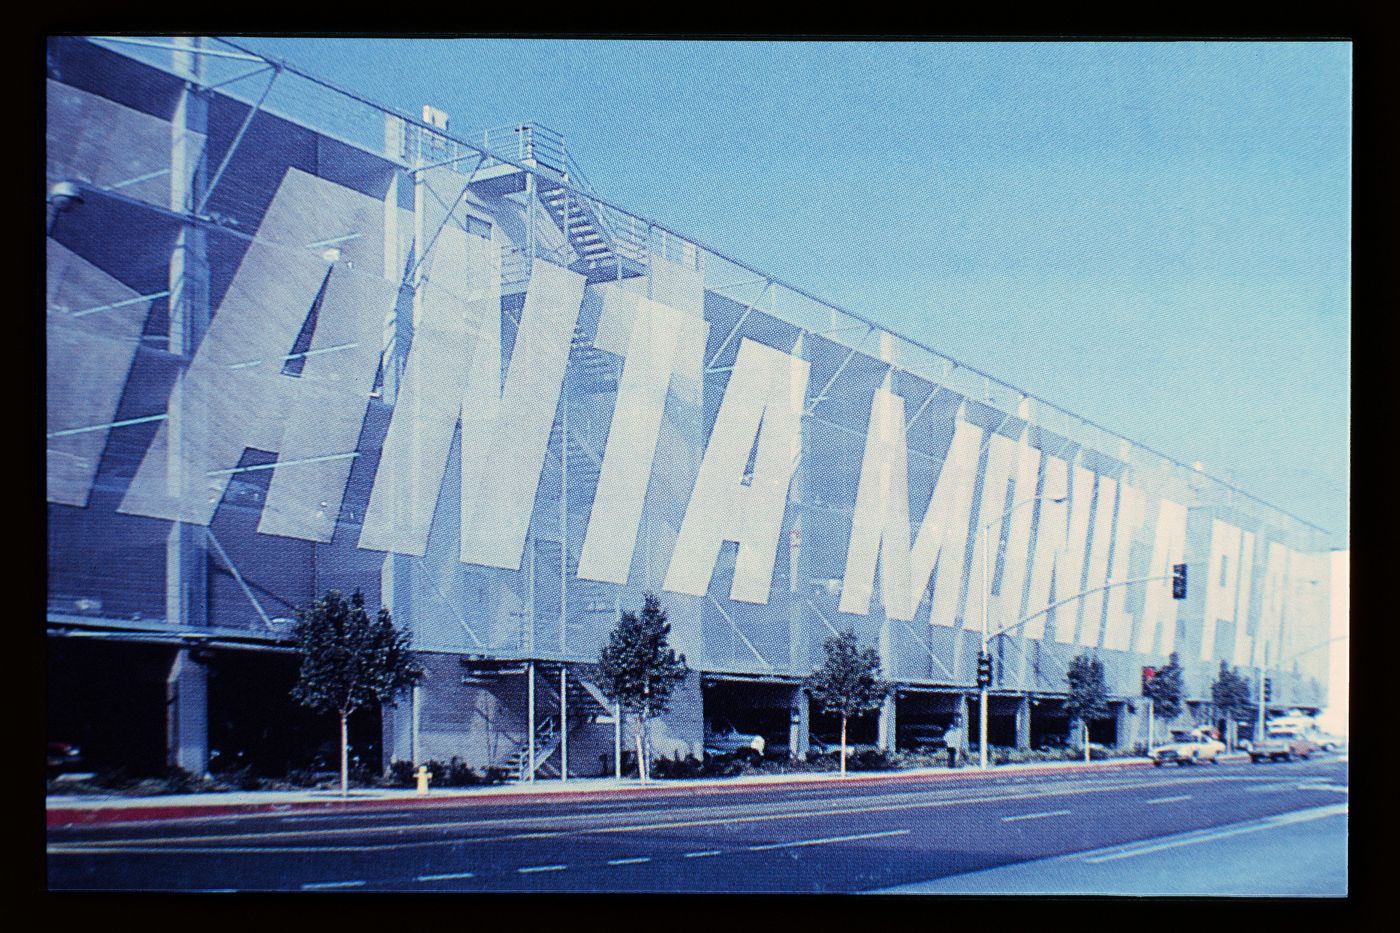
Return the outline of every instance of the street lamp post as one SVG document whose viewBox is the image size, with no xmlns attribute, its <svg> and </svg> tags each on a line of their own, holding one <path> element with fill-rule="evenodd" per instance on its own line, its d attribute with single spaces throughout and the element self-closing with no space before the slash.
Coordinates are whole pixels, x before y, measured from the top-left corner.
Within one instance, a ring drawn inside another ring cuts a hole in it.
<svg viewBox="0 0 1400 933">
<path fill-rule="evenodd" d="M 1067 501 L 1067 496 L 1053 497 L 1041 495 L 1014 504 L 1002 513 L 1000 517 L 982 526 L 983 546 L 982 550 L 983 590 L 981 621 L 981 650 L 979 658 L 987 656 L 989 645 L 989 603 L 990 597 L 989 540 L 987 533 L 992 526 L 1001 524 L 1011 513 L 1022 507 L 1046 499 L 1058 504 Z M 979 768 L 985 770 L 988 766 L 988 756 L 989 684 L 983 682 L 980 686 L 979 719 Z"/>
</svg>

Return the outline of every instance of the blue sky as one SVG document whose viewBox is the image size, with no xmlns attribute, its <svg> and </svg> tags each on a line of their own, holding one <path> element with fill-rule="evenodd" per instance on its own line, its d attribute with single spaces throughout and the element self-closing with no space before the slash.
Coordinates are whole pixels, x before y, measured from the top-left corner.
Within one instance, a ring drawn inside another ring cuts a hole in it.
<svg viewBox="0 0 1400 933">
<path fill-rule="evenodd" d="M 454 132 L 533 119 L 559 130 L 598 191 L 634 211 L 1180 460 L 1203 462 L 1207 471 L 1332 532 L 1326 546 L 1347 546 L 1349 464 L 1351 52 L 1346 43 L 865 43 L 295 39 L 257 38 L 245 43 L 411 114 L 428 102 L 450 114 Z"/>
</svg>

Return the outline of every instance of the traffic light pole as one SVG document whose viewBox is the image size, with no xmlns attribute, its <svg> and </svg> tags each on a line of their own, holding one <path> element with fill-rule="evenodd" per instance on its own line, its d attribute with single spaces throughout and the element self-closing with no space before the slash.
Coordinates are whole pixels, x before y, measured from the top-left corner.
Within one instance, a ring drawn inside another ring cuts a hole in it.
<svg viewBox="0 0 1400 933">
<path fill-rule="evenodd" d="M 989 542 L 988 531 L 995 525 L 1000 525 L 1013 511 L 1045 499 L 1057 504 L 1067 501 L 1067 496 L 1053 497 L 1041 495 L 1025 500 L 1008 508 L 996 519 L 982 526 L 981 535 L 983 540 L 982 561 L 981 649 L 979 655 L 979 684 L 980 690 L 979 713 L 979 769 L 986 770 L 988 766 L 988 744 L 990 672 L 985 676 L 980 673 L 985 660 L 988 656 L 990 581 Z"/>
<path fill-rule="evenodd" d="M 982 771 L 988 768 L 989 689 L 989 679 L 981 674 L 981 669 L 988 654 L 989 637 L 988 626 L 990 587 L 990 576 L 988 564 L 988 553 L 989 543 L 987 535 L 983 533 L 983 584 L 981 646 L 979 657 L 979 684 L 980 688 L 979 709 L 979 766 Z M 999 521 L 1004 520 L 1004 514 Z"/>
<path fill-rule="evenodd" d="M 1265 735 L 1266 709 L 1264 666 L 1259 666 L 1257 670 L 1258 697 L 1256 729 L 1252 743 L 1256 744 L 1264 739 Z"/>
<path fill-rule="evenodd" d="M 987 537 L 983 535 L 983 576 L 982 645 L 979 661 L 987 656 L 991 638 L 1000 637 L 1034 619 L 1052 611 L 1056 608 L 1094 593 L 1125 585 L 1176 579 L 1178 574 L 1162 575 L 1111 582 L 1101 586 L 1088 589 L 1053 603 L 1020 619 L 1016 622 L 992 633 L 988 632 L 988 608 L 990 581 L 988 570 Z M 985 770 L 987 765 L 988 691 L 989 683 L 982 683 L 980 692 L 979 719 L 980 728 L 979 741 L 980 768 Z M 997 522 L 1004 520 L 1008 511 Z M 1037 500 L 1029 500 L 1023 505 Z"/>
<path fill-rule="evenodd" d="M 1263 738 L 1266 719 L 1266 707 L 1271 698 L 1266 690 L 1266 686 L 1268 682 L 1267 673 L 1269 666 L 1267 654 L 1269 648 L 1266 644 L 1263 664 L 1257 668 L 1258 674 L 1258 706 L 1257 729 L 1255 742 Z M 1284 665 L 1306 654 L 1330 644 L 1336 641 L 1348 639 L 1350 635 L 1340 635 L 1315 644 L 1279 662 L 1276 666 L 1281 672 Z"/>
<path fill-rule="evenodd" d="M 1026 623 L 1059 607 L 1095 593 L 1122 586 L 1173 579 L 1171 575 L 1163 575 L 1112 582 L 1089 589 L 1057 601 L 1039 610 L 1023 617 L 1016 622 L 990 634 L 990 638 L 996 638 L 1006 634 Z M 990 639 L 984 633 L 984 652 Z"/>
</svg>

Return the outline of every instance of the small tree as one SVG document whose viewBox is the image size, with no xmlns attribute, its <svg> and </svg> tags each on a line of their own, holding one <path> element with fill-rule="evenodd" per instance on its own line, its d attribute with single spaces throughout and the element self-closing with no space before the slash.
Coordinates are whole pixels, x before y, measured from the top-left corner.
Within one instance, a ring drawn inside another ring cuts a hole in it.
<svg viewBox="0 0 1400 933">
<path fill-rule="evenodd" d="M 1168 724 L 1180 714 L 1184 692 L 1182 673 L 1178 654 L 1174 651 L 1169 657 L 1169 663 L 1164 667 L 1158 669 L 1152 679 L 1147 682 L 1143 691 L 1144 696 L 1151 702 L 1149 709 L 1149 751 L 1151 750 L 1152 722 L 1158 714 Z"/>
<path fill-rule="evenodd" d="M 1230 724 L 1236 723 L 1242 718 L 1248 718 L 1255 707 L 1251 695 L 1252 691 L 1250 682 L 1222 659 L 1217 678 L 1211 687 L 1212 702 L 1219 714 L 1225 717 Z M 1234 725 L 1227 725 L 1227 736 L 1232 738 L 1234 734 Z"/>
<path fill-rule="evenodd" d="M 606 697 L 637 716 L 638 728 L 636 739 L 639 777 L 643 783 L 648 779 L 647 737 L 647 721 L 667 710 L 673 690 L 690 674 L 683 655 L 678 656 L 668 644 L 669 626 L 666 613 L 655 593 L 645 593 L 641 614 L 625 610 L 599 657 L 599 687 Z"/>
<path fill-rule="evenodd" d="M 308 609 L 298 609 L 294 635 L 301 658 L 300 677 L 291 694 L 296 701 L 320 713 L 335 712 L 340 718 L 340 795 L 348 795 L 348 718 L 354 711 L 373 703 L 386 703 L 421 679 L 423 672 L 412 656 L 408 634 L 396 630 L 388 610 L 382 607 L 373 621 L 365 609 L 363 593 L 356 589 L 348 604 L 339 591 L 331 590 Z"/>
<path fill-rule="evenodd" d="M 879 678 L 881 660 L 874 648 L 859 649 L 854 630 L 829 637 L 824 644 L 825 661 L 806 678 L 804 686 L 810 696 L 826 714 L 841 716 L 841 742 L 840 773 L 844 777 L 846 773 L 847 745 L 847 724 L 850 717 L 879 709 L 889 692 L 890 686 Z"/>
<path fill-rule="evenodd" d="M 1174 720 L 1181 712 L 1184 692 L 1183 679 L 1178 654 L 1174 652 L 1170 655 L 1168 665 L 1158 670 L 1144 691 L 1145 695 L 1153 701 L 1154 709 L 1168 722 Z"/>
<path fill-rule="evenodd" d="M 1103 663 L 1097 658 L 1082 653 L 1074 658 L 1067 673 L 1069 695 L 1064 707 L 1071 715 L 1080 719 L 1083 739 L 1085 760 L 1090 760 L 1088 723 L 1091 718 L 1101 718 L 1109 714 L 1108 695 Z"/>
</svg>

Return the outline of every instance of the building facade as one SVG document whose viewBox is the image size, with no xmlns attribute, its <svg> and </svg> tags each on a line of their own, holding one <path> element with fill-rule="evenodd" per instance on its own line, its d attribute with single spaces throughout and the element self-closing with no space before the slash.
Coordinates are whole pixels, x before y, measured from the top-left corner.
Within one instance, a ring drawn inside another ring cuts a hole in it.
<svg viewBox="0 0 1400 933">
<path fill-rule="evenodd" d="M 429 675 L 410 697 L 360 724 L 356 742 L 369 766 L 455 757 L 527 776 L 610 772 L 622 733 L 588 670 L 621 612 L 658 592 L 693 674 L 656 733 L 662 751 L 700 754 L 706 725 L 725 720 L 798 754 L 827 724 L 798 689 L 831 634 L 848 628 L 877 649 L 896 692 L 856 738 L 898 747 L 903 726 L 977 721 L 975 671 L 985 624 L 994 660 L 989 739 L 996 745 L 1032 746 L 1066 734 L 1065 672 L 1073 656 L 1090 652 L 1104 661 L 1116 714 L 1093 727 L 1096 740 L 1128 746 L 1144 741 L 1141 671 L 1178 653 L 1192 700 L 1204 704 L 1221 661 L 1270 677 L 1275 705 L 1320 706 L 1327 685 L 1329 561 L 1318 530 L 1244 492 L 713 251 L 594 193 L 558 134 L 534 123 L 457 135 L 429 108 L 422 120 L 391 112 L 222 40 L 52 38 L 47 81 L 47 421 L 49 737 L 80 740 L 109 764 L 284 767 L 331 733 L 288 707 L 290 619 L 325 590 L 362 591 L 410 631 Z M 1172 599 L 1171 567 L 1188 564 L 1188 598 Z"/>
</svg>

